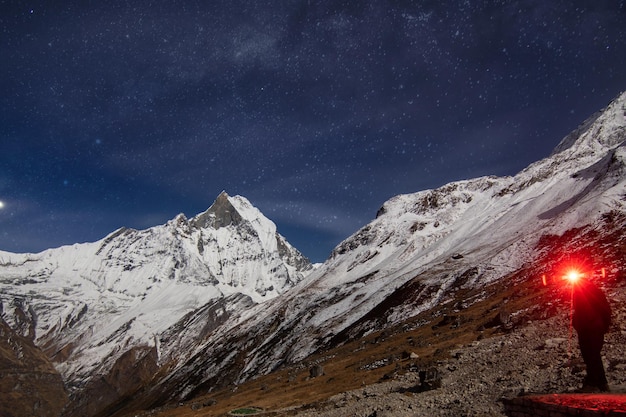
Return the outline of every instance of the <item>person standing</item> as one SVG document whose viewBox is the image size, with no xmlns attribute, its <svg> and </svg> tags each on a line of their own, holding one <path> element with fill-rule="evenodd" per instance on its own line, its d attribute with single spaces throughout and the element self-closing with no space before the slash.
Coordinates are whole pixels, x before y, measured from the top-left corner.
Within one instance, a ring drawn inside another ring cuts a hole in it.
<svg viewBox="0 0 626 417">
<path fill-rule="evenodd" d="M 586 366 L 586 375 L 581 392 L 599 391 L 606 393 L 609 389 L 601 356 L 601 352 L 604 342 L 604 335 L 608 330 L 611 323 L 611 307 L 602 290 L 592 283 L 589 279 L 583 278 L 572 284 L 572 299 L 574 311 L 572 319 L 572 324 L 577 333 L 581 354 Z"/>
</svg>

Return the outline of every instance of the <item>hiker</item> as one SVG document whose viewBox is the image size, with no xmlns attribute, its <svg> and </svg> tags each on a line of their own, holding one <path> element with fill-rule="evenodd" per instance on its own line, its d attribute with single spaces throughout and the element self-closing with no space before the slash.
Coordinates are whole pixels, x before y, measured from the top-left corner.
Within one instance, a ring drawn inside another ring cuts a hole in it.
<svg viewBox="0 0 626 417">
<path fill-rule="evenodd" d="M 586 366 L 586 375 L 581 392 L 592 392 L 596 391 L 607 392 L 609 389 L 601 356 L 601 352 L 604 342 L 604 335 L 608 330 L 611 323 L 611 309 L 606 297 L 602 291 L 588 279 L 582 278 L 573 284 L 572 297 L 574 311 L 572 319 L 572 323 L 577 332 L 581 354 Z"/>
</svg>

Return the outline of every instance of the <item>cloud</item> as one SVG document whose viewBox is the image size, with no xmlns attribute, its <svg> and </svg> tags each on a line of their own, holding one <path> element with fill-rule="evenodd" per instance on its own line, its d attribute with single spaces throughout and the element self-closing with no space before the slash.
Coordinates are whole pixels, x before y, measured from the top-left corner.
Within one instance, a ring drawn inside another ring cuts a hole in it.
<svg viewBox="0 0 626 417">
<path fill-rule="evenodd" d="M 272 34 L 249 25 L 243 25 L 233 30 L 229 37 L 231 39 L 230 58 L 232 62 L 240 66 L 258 65 L 262 68 L 270 69 L 279 67 L 280 53 L 277 47 L 277 40 Z"/>
<path fill-rule="evenodd" d="M 266 216 L 276 223 L 283 223 L 295 227 L 317 231 L 339 237 L 342 239 L 350 235 L 364 225 L 357 219 L 352 217 L 349 211 L 342 211 L 337 204 L 327 203 L 304 199 L 292 199 L 288 200 L 270 199 L 266 200 L 258 199 L 253 199 L 252 204 L 258 207 Z"/>
</svg>

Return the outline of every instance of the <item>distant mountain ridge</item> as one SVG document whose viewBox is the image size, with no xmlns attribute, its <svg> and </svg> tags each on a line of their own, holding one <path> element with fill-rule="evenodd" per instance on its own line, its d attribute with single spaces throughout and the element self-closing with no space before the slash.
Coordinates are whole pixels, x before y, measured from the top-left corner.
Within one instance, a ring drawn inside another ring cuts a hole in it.
<svg viewBox="0 0 626 417">
<path fill-rule="evenodd" d="M 396 196 L 383 204 L 375 219 L 338 245 L 325 263 L 313 271 L 309 262 L 277 233 L 274 225 L 244 198 L 220 194 L 210 209 L 190 220 L 181 215 L 164 225 L 142 231 L 120 229 L 99 242 L 56 249 L 34 255 L 0 253 L 0 278 L 2 319 L 12 331 L 33 341 L 56 366 L 71 393 L 65 416 L 115 415 L 178 401 L 221 387 L 245 381 L 278 368 L 304 360 L 312 354 L 389 327 L 446 302 L 465 289 L 477 290 L 525 271 L 545 253 L 547 237 L 569 234 L 573 244 L 595 245 L 594 239 L 580 243 L 582 235 L 601 241 L 604 236 L 626 226 L 626 94 L 622 94 L 560 142 L 551 155 L 511 177 L 484 177 L 451 183 L 437 189 Z M 463 300 L 466 306 L 480 299 Z"/>
</svg>

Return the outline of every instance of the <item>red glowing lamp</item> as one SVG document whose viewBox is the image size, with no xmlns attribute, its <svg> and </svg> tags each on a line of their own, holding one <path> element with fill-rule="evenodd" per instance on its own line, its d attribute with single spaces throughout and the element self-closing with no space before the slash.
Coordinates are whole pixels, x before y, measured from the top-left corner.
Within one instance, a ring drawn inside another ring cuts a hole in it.
<svg viewBox="0 0 626 417">
<path fill-rule="evenodd" d="M 580 285 L 581 280 L 597 278 L 605 279 L 608 275 L 606 268 L 595 269 L 589 260 L 584 257 L 577 257 L 569 258 L 568 259 L 558 264 L 552 269 L 550 274 L 543 274 L 542 279 L 543 285 L 547 286 L 552 283 L 563 286 L 572 286 Z"/>
<path fill-rule="evenodd" d="M 584 275 L 576 269 L 568 269 L 564 276 L 564 279 L 568 281 L 572 285 L 577 283 Z"/>
</svg>

